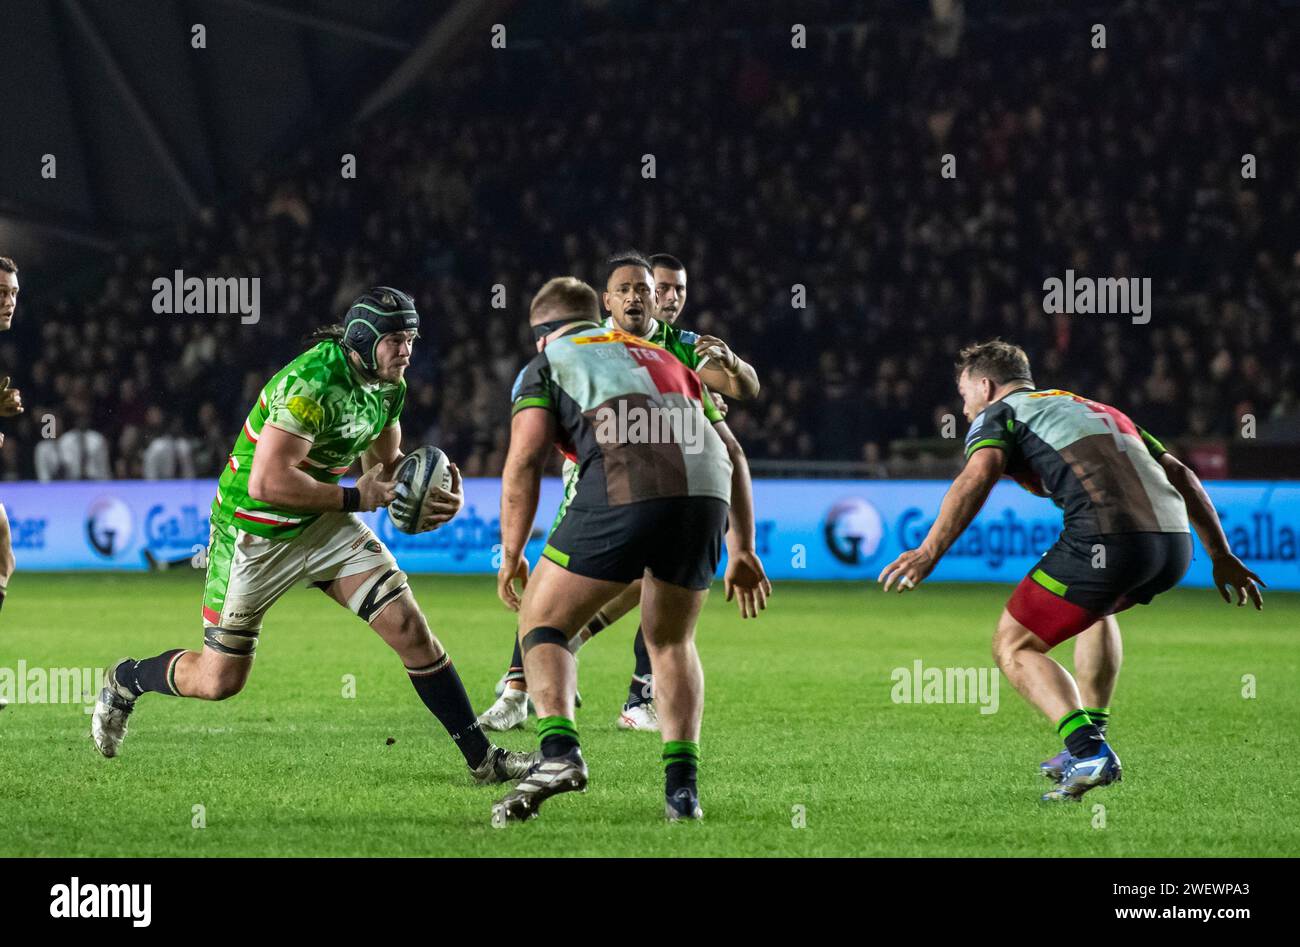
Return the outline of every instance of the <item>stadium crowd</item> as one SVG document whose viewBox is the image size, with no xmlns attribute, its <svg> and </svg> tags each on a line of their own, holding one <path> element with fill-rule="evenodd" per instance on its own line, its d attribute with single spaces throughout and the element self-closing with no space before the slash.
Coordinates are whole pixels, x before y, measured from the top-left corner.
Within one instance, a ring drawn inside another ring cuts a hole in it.
<svg viewBox="0 0 1300 947">
<path fill-rule="evenodd" d="M 499 473 L 507 444 L 510 384 L 532 350 L 523 315 L 530 295 L 547 277 L 569 272 L 599 284 L 603 256 L 627 246 L 681 257 L 691 277 L 682 326 L 722 337 L 758 370 L 764 389 L 754 404 L 733 404 L 728 420 L 752 458 L 866 461 L 886 472 L 900 439 L 938 436 L 945 414 L 960 414 L 950 364 L 959 345 L 996 334 L 1026 346 L 1039 380 L 1116 404 L 1165 440 L 1234 437 L 1244 413 L 1300 441 L 1300 166 L 1294 98 L 1300 90 L 1300 41 L 1294 24 L 1262 14 L 1242 23 L 1202 5 L 1155 17 L 1135 8 L 1109 18 L 1106 50 L 1051 15 L 967 21 L 953 57 L 933 41 L 922 5 L 910 16 L 874 14 L 849 3 L 822 6 L 824 21 L 809 20 L 807 48 L 795 48 L 779 4 L 737 26 L 701 15 L 630 22 L 607 10 L 576 45 L 557 30 L 470 59 L 386 113 L 255 174 L 245 191 L 179 228 L 118 253 L 95 278 L 73 282 L 26 267 L 14 332 L 0 338 L 0 364 L 22 391 L 27 413 L 5 425 L 0 478 L 215 476 L 259 388 L 316 326 L 334 322 L 366 284 L 390 283 L 414 294 L 423 318 L 403 421 L 407 444 L 438 443 L 470 476 Z M 1118 315 L 1045 315 L 1042 282 L 1069 269 L 1081 275 L 1152 278 L 1153 302 L 1149 325 Z M 261 316 L 155 314 L 153 280 L 184 275 L 260 278 Z M 356 178 L 339 173 L 343 153 L 356 155 Z M 954 156 L 955 177 L 942 176 L 943 155 Z M 1248 153 L 1256 177 L 1242 177 Z"/>
</svg>

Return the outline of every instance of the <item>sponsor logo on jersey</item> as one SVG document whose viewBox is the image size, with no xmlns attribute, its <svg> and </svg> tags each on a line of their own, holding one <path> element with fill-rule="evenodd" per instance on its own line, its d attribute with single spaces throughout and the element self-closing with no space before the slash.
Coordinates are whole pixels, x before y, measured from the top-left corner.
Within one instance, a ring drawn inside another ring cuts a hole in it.
<svg viewBox="0 0 1300 947">
<path fill-rule="evenodd" d="M 620 343 L 647 348 L 659 348 L 655 344 L 644 339 L 621 330 L 616 329 L 599 335 L 589 336 L 581 336 L 573 339 L 574 344 L 581 345 L 600 343 Z"/>
<path fill-rule="evenodd" d="M 323 422 L 324 415 L 323 408 L 316 401 L 301 395 L 296 395 L 289 400 L 286 407 L 290 415 L 307 429 L 314 431 L 318 430 Z"/>
</svg>

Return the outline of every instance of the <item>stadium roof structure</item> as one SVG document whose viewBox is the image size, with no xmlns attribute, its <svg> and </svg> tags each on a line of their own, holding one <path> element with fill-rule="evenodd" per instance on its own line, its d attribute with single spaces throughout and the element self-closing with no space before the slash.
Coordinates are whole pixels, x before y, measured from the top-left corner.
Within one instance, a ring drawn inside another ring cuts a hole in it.
<svg viewBox="0 0 1300 947">
<path fill-rule="evenodd" d="M 0 38 L 0 66 L 5 76 L 0 159 L 0 242 L 8 252 L 26 256 L 61 247 L 108 251 L 129 234 L 155 230 L 191 216 L 200 208 L 238 190 L 250 170 L 331 129 L 377 110 L 471 44 L 460 41 L 468 30 L 485 30 L 514 0 L 195 0 L 15 0 L 6 3 Z"/>
</svg>

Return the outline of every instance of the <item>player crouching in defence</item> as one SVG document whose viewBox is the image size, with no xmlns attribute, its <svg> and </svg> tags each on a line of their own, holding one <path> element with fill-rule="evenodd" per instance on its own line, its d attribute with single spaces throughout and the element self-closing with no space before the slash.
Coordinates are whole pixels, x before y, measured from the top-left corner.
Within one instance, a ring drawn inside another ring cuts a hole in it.
<svg viewBox="0 0 1300 947">
<path fill-rule="evenodd" d="M 573 719 L 577 668 L 568 644 L 598 609 L 632 581 L 642 578 L 642 623 L 657 690 L 665 772 L 666 817 L 671 821 L 702 818 L 696 789 L 704 680 L 693 633 L 719 560 L 729 509 L 727 599 L 738 593 L 742 615 L 757 615 L 771 589 L 755 551 L 752 493 L 745 457 L 695 373 L 664 349 L 632 334 L 601 326 L 595 290 L 573 277 L 560 277 L 546 283 L 531 302 L 530 322 L 540 352 L 521 372 L 514 386 L 511 437 L 502 484 L 502 557 L 497 592 L 507 607 L 519 612 L 519 632 L 526 676 L 537 710 L 542 759 L 493 809 L 494 825 L 533 817 L 544 800 L 557 793 L 584 789 L 589 778 Z M 569 509 L 550 534 L 531 578 L 523 551 L 535 518 L 544 464 L 555 445 L 579 464 L 578 483 Z M 651 294 L 650 273 L 643 268 L 636 278 Z M 516 578 L 525 584 L 521 600 L 514 588 Z"/>
<path fill-rule="evenodd" d="M 1037 495 L 1048 497 L 1065 512 L 1062 535 L 1017 587 L 1001 615 L 992 644 L 997 665 L 1023 697 L 1056 723 L 1066 749 L 1039 767 L 1057 786 L 1042 796 L 1044 801 L 1079 800 L 1088 790 L 1120 780 L 1121 763 L 1107 741 L 1111 699 L 1121 664 L 1121 638 L 1115 614 L 1177 586 L 1193 555 L 1188 517 L 1212 560 L 1214 585 L 1228 602 L 1227 587 L 1236 591 L 1239 606 L 1248 598 L 1261 609 L 1260 579 L 1232 554 L 1212 503 L 1196 475 L 1118 409 L 1062 390 L 1034 388 L 1026 353 L 1017 346 L 996 340 L 964 348 L 957 363 L 958 386 L 971 427 L 966 442 L 966 465 L 944 498 L 938 517 L 920 548 L 903 553 L 879 574 L 885 590 L 907 591 L 921 582 L 976 516 L 1000 476 L 1006 474 Z M 1046 653 L 1075 636 L 1075 678 Z"/>
<path fill-rule="evenodd" d="M 387 287 L 376 287 L 359 297 L 349 309 L 344 325 L 318 330 L 320 341 L 277 373 L 264 388 L 235 443 L 212 506 L 207 579 L 203 596 L 204 650 L 172 650 L 144 660 L 122 659 L 109 668 L 92 717 L 92 738 L 105 757 L 116 756 L 139 697 L 146 693 L 220 701 L 239 693 L 249 677 L 264 613 L 294 584 L 309 583 L 369 624 L 401 659 L 420 698 L 453 738 L 478 782 L 498 782 L 521 777 L 535 758 L 492 746 L 481 731 L 461 681 L 446 652 L 431 632 L 395 559 L 376 535 L 353 514 L 398 502 L 422 502 L 418 530 L 431 530 L 450 520 L 464 504 L 459 475 L 453 465 L 451 490 L 432 487 L 424 498 L 399 497 L 398 484 L 388 479 L 402 458 L 400 421 L 406 390 L 405 376 L 420 323 L 411 296 Z M 364 471 L 353 488 L 338 485 L 358 456 Z"/>
</svg>

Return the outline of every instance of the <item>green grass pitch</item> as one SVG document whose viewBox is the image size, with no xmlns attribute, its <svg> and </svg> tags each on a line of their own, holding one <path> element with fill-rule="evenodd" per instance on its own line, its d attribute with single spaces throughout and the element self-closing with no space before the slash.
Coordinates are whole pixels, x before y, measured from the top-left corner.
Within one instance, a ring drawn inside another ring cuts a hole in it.
<svg viewBox="0 0 1300 947">
<path fill-rule="evenodd" d="M 593 778 L 586 794 L 557 797 L 531 823 L 493 829 L 489 810 L 502 788 L 473 786 L 458 754 L 419 702 L 397 660 L 371 631 L 317 592 L 296 588 L 269 613 L 251 683 L 239 697 L 218 704 L 150 696 L 141 700 L 120 757 L 103 760 L 88 741 L 89 719 L 80 705 L 13 704 L 0 713 L 0 855 L 128 856 L 383 855 L 424 856 L 602 855 L 913 856 L 1036 855 L 1296 855 L 1300 850 L 1294 758 L 1300 707 L 1300 595 L 1270 594 L 1263 614 L 1224 606 L 1210 590 L 1180 590 L 1121 617 L 1126 649 L 1111 736 L 1125 764 L 1125 782 L 1090 794 L 1082 805 L 1044 807 L 1036 764 L 1057 748 L 1052 731 L 1002 680 L 997 713 L 982 715 L 975 704 L 894 704 L 891 672 L 921 659 L 926 667 L 989 667 L 991 629 L 1009 586 L 930 586 L 898 598 L 861 584 L 781 584 L 762 618 L 744 624 L 716 590 L 701 621 L 699 640 L 707 681 L 701 778 L 703 824 L 665 825 L 658 735 L 619 732 L 614 723 L 630 675 L 633 616 L 605 632 L 582 652 L 579 683 L 587 704 L 576 717 Z M 18 573 L 0 619 L 0 667 L 92 667 L 201 642 L 198 575 L 42 575 Z M 414 590 L 481 710 L 506 662 L 512 617 L 498 604 L 491 577 L 415 577 Z M 498 738 L 511 749 L 535 746 L 530 727 Z M 344 675 L 355 675 L 356 697 L 344 698 Z M 1243 697 L 1244 675 L 1254 675 L 1255 697 Z M 207 827 L 193 827 L 201 805 Z"/>
</svg>

